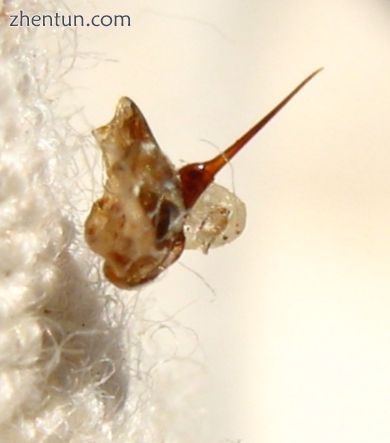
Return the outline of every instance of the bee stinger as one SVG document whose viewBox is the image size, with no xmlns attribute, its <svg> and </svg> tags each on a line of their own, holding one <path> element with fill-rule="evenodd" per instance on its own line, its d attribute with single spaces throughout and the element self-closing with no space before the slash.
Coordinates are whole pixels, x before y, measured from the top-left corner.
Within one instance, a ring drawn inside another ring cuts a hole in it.
<svg viewBox="0 0 390 443">
<path fill-rule="evenodd" d="M 104 272 L 108 280 L 120 288 L 130 289 L 152 280 L 179 258 L 185 248 L 200 248 L 206 253 L 211 246 L 218 246 L 234 239 L 245 227 L 245 206 L 240 200 L 224 188 L 213 183 L 214 177 L 291 99 L 299 90 L 323 68 L 315 71 L 303 81 L 271 111 L 221 154 L 206 162 L 189 164 L 177 170 L 160 149 L 141 111 L 129 98 L 123 97 L 119 100 L 113 120 L 108 124 L 92 131 L 102 151 L 107 177 L 103 196 L 94 203 L 85 223 L 85 239 L 91 249 L 104 258 Z"/>
</svg>

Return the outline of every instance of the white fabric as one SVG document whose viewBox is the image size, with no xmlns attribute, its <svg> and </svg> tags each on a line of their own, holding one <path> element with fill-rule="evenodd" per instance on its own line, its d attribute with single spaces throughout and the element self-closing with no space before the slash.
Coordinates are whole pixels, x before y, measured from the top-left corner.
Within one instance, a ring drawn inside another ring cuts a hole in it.
<svg viewBox="0 0 390 443">
<path fill-rule="evenodd" d="M 116 290 L 99 279 L 99 262 L 83 243 L 82 229 L 83 175 L 92 171 L 82 171 L 77 158 L 92 148 L 84 138 L 72 130 L 65 115 L 58 110 L 57 97 L 62 87 L 61 76 L 72 63 L 74 36 L 58 29 L 26 28 L 11 28 L 2 16 L 0 23 L 0 279 L 0 439 L 1 443 L 36 442 L 133 442 L 137 443 L 198 441 L 197 435 L 187 436 L 188 429 L 186 417 L 192 416 L 188 404 L 193 389 L 187 383 L 197 370 L 188 365 L 178 378 L 168 356 L 161 353 L 156 335 L 165 324 L 149 320 L 145 313 L 153 309 L 153 299 L 146 295 L 141 298 L 136 292 L 118 294 Z M 21 0 L 7 1 L 2 5 L 4 14 L 22 9 L 26 14 L 54 10 L 58 2 Z"/>
</svg>

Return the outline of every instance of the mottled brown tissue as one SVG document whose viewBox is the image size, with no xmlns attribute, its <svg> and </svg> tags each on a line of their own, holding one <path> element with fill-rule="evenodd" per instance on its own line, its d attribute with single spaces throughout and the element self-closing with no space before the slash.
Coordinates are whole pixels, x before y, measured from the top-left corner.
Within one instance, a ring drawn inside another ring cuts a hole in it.
<svg viewBox="0 0 390 443">
<path fill-rule="evenodd" d="M 107 177 L 104 196 L 94 204 L 85 224 L 85 238 L 91 249 L 105 259 L 104 270 L 106 277 L 117 286 L 124 288 L 130 288 L 151 280 L 179 257 L 184 247 L 184 238 L 183 229 L 185 212 L 177 176 L 174 168 L 159 148 L 144 118 L 134 103 L 127 98 L 120 98 L 114 118 L 109 124 L 93 132 L 103 152 Z"/>
</svg>

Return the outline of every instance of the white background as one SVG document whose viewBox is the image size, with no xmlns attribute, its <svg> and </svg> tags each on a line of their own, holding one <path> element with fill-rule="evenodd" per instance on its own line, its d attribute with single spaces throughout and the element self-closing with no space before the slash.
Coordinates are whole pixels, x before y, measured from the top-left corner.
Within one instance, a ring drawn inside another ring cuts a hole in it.
<svg viewBox="0 0 390 443">
<path fill-rule="evenodd" d="M 146 290 L 155 292 L 169 313 L 194 300 L 198 300 L 176 317 L 197 332 L 210 373 L 209 418 L 214 442 L 239 440 L 246 443 L 365 442 L 386 443 L 390 442 L 390 275 L 390 2 L 386 0 L 325 0 L 137 1 L 101 0 L 93 4 L 70 3 L 74 13 L 93 14 L 130 14 L 132 28 L 79 28 L 79 52 L 102 52 L 108 60 L 87 69 L 75 71 L 68 77 L 76 104 L 83 107 L 91 128 L 110 121 L 118 97 L 128 94 L 142 109 L 162 149 L 176 163 L 208 159 L 216 150 L 200 139 L 206 139 L 224 149 L 316 67 L 326 67 L 234 161 L 236 191 L 248 207 L 247 229 L 236 242 L 204 256 L 197 252 L 185 252 L 181 261 L 201 275 L 217 292 L 215 297 L 197 276 L 176 263 L 162 280 Z M 223 172 L 218 181 L 230 186 L 229 171 Z"/>
</svg>

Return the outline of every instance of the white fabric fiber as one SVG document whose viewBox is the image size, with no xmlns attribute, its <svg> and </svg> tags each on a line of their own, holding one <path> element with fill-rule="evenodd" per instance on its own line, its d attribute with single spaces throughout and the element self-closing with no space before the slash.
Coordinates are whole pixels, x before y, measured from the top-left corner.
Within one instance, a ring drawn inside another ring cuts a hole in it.
<svg viewBox="0 0 390 443">
<path fill-rule="evenodd" d="M 134 292 L 120 293 L 100 279 L 99 262 L 85 246 L 82 233 L 82 222 L 91 199 L 81 185 L 88 171 L 83 169 L 78 161 L 88 150 L 96 148 L 70 128 L 67 117 L 59 112 L 58 97 L 66 90 L 61 81 L 62 75 L 73 63 L 74 34 L 59 29 L 9 28 L 6 15 L 22 9 L 26 14 L 58 10 L 58 2 L 24 0 L 6 1 L 0 6 L 3 14 L 0 18 L 0 334 L 0 443 L 37 442 L 122 442 L 149 443 L 200 442 L 200 432 L 189 432 L 191 424 L 200 421 L 201 411 L 192 399 L 195 392 L 198 368 L 182 357 L 179 372 L 173 358 L 162 351 L 157 339 L 158 332 L 168 326 L 168 322 L 148 320 L 148 313 L 156 307 L 153 299 Z"/>
</svg>

